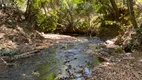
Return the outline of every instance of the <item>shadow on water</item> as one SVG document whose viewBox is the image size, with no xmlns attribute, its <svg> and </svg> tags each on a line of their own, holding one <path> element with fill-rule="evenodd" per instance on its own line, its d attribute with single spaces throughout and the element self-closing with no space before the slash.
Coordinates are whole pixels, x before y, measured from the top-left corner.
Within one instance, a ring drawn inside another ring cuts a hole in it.
<svg viewBox="0 0 142 80">
<path fill-rule="evenodd" d="M 56 44 L 50 48 L 40 51 L 41 55 L 34 56 L 26 59 L 15 62 L 15 66 L 8 68 L 8 72 L 5 73 L 5 76 L 9 76 L 7 77 L 11 80 L 86 80 L 88 75 L 92 74 L 92 73 L 91 69 L 95 66 L 99 64 L 101 62 L 99 58 L 91 55 L 94 51 L 94 47 L 93 49 L 92 46 L 104 43 L 104 42 L 96 38 L 91 38 L 79 37 L 78 40 L 74 41 L 70 43 L 60 43 Z"/>
</svg>

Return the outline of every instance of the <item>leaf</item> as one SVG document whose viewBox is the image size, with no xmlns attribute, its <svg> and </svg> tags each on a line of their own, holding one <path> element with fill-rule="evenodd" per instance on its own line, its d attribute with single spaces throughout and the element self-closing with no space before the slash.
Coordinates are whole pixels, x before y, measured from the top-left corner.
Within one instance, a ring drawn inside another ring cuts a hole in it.
<svg viewBox="0 0 142 80">
<path fill-rule="evenodd" d="M 71 2 L 75 3 L 73 4 L 78 4 L 84 1 L 80 0 L 71 0 Z"/>
</svg>

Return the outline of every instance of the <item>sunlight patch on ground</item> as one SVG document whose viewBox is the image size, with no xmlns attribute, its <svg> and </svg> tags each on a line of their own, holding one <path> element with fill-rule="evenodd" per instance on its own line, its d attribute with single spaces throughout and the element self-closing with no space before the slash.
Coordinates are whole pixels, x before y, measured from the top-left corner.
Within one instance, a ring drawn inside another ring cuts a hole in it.
<svg viewBox="0 0 142 80">
<path fill-rule="evenodd" d="M 69 38 L 75 39 L 77 38 L 65 35 L 55 34 L 43 34 L 44 39 L 45 38 L 56 39 Z"/>
</svg>

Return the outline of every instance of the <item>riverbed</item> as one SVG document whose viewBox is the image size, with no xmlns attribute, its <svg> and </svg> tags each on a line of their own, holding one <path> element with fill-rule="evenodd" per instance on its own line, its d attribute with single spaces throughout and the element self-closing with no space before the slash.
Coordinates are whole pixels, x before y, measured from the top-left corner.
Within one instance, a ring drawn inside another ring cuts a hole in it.
<svg viewBox="0 0 142 80">
<path fill-rule="evenodd" d="M 8 80 L 86 80 L 88 76 L 92 74 L 92 69 L 93 67 L 98 65 L 100 62 L 97 57 L 92 55 L 96 50 L 97 52 L 97 46 L 104 44 L 104 42 L 100 40 L 100 39 L 96 37 L 92 38 L 88 37 L 78 37 L 77 39 L 69 41 L 70 42 L 63 42 L 57 43 L 50 47 L 46 49 L 41 50 L 38 55 L 33 56 L 28 58 L 17 60 L 19 61 L 14 61 L 12 66 L 7 66 L 2 74 L 0 74 L 0 78 Z"/>
</svg>

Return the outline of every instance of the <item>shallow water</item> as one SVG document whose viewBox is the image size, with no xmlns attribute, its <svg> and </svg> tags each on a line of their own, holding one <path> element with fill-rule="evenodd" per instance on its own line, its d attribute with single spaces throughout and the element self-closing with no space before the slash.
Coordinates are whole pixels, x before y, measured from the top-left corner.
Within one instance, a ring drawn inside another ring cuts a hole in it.
<svg viewBox="0 0 142 80">
<path fill-rule="evenodd" d="M 97 57 L 91 55 L 93 54 L 96 48 L 93 47 L 95 47 L 99 44 L 101 44 L 105 43 L 97 38 L 93 38 L 79 37 L 77 40 L 69 42 L 70 43 L 58 43 L 47 49 L 43 50 L 40 51 L 40 55 L 38 55 L 28 58 L 17 61 L 16 61 L 14 66 L 7 68 L 6 67 L 7 71 L 3 74 L 5 75 L 0 74 L 0 80 L 2 79 L 15 80 L 86 80 L 88 75 L 89 75 L 92 73 L 91 68 L 92 68 L 100 63 Z"/>
</svg>

